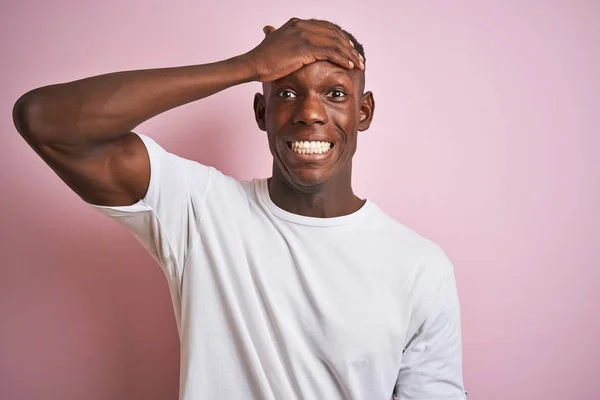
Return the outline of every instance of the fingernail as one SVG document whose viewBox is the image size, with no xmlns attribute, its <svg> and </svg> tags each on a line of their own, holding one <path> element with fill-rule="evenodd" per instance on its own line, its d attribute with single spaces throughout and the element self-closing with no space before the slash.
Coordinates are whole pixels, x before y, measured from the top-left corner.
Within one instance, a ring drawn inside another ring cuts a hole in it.
<svg viewBox="0 0 600 400">
<path fill-rule="evenodd" d="M 365 65 L 364 67 L 364 62 L 363 61 L 359 61 L 359 65 L 364 69 Z"/>
<path fill-rule="evenodd" d="M 349 64 L 352 69 L 354 67 L 354 63 L 351 61 L 349 61 Z"/>
<path fill-rule="evenodd" d="M 351 40 L 349 41 L 351 46 L 354 47 L 355 47 L 353 42 Z"/>
</svg>

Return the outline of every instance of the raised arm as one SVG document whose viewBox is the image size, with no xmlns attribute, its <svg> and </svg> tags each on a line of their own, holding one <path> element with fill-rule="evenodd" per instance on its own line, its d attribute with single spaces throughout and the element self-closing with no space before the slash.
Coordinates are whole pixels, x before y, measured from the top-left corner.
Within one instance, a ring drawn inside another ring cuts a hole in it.
<svg viewBox="0 0 600 400">
<path fill-rule="evenodd" d="M 14 106 L 13 117 L 16 128 L 30 145 L 69 187 L 90 203 L 109 206 L 130 205 L 144 197 L 149 183 L 150 165 L 147 152 L 141 140 L 132 131 L 135 127 L 152 117 L 168 110 L 203 98 L 235 85 L 255 80 L 264 82 L 275 80 L 317 60 L 327 60 L 347 68 L 360 67 L 360 58 L 345 35 L 338 29 L 318 21 L 303 21 L 294 18 L 278 29 L 268 26 L 263 29 L 266 37 L 256 48 L 247 53 L 224 61 L 208 64 L 172 68 L 117 72 L 35 89 L 21 96 Z"/>
</svg>

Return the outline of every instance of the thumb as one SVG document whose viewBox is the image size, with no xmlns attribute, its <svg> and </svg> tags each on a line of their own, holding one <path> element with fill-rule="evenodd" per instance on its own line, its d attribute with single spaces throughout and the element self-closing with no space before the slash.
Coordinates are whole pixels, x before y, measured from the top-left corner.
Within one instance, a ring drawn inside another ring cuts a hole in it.
<svg viewBox="0 0 600 400">
<path fill-rule="evenodd" d="M 265 35 L 266 36 L 275 31 L 277 29 L 270 25 L 266 25 L 268 26 L 263 27 L 263 32 Z"/>
</svg>

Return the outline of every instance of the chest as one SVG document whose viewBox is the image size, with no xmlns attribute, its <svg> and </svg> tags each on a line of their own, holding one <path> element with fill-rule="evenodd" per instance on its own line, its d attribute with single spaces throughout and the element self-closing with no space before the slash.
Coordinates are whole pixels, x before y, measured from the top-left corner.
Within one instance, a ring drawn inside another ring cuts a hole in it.
<svg viewBox="0 0 600 400">
<path fill-rule="evenodd" d="M 413 304 L 410 291 L 409 269 L 402 265 L 411 261 L 402 259 L 398 250 L 387 245 L 384 235 L 379 232 L 361 232 L 339 229 L 326 230 L 292 226 L 268 226 L 250 230 L 237 227 L 232 242 L 222 243 L 219 252 L 226 253 L 212 258 L 224 260 L 222 265 L 214 267 L 224 280 L 232 280 L 241 302 L 254 304 L 264 318 L 264 323 L 271 332 L 278 332 L 286 349 L 311 352 L 333 363 L 367 362 L 384 356 L 391 362 L 401 355 Z"/>
<path fill-rule="evenodd" d="M 203 238 L 190 257 L 195 262 L 187 267 L 186 285 L 194 288 L 194 296 L 184 296 L 185 308 L 211 320 L 198 324 L 197 333 L 208 336 L 219 325 L 218 332 L 240 332 L 247 337 L 250 348 L 260 349 L 261 354 L 279 354 L 277 358 L 289 359 L 294 369 L 325 373 L 329 369 L 351 381 L 354 375 L 394 378 L 404 346 L 415 300 L 411 288 L 410 267 L 412 262 L 383 232 L 336 229 L 318 229 L 280 224 L 241 224 L 233 218 L 225 223 L 222 217 L 217 224 L 207 224 L 202 232 Z M 239 340 L 223 340 L 233 348 Z"/>
</svg>

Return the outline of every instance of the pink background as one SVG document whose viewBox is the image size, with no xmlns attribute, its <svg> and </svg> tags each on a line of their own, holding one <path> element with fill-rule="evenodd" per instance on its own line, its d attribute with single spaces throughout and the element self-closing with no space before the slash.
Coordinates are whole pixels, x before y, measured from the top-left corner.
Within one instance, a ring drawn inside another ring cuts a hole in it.
<svg viewBox="0 0 600 400">
<path fill-rule="evenodd" d="M 490 400 L 598 399 L 600 391 L 600 327 L 598 307 L 600 303 L 600 161 L 600 3 L 595 1 L 460 2 L 324 1 L 284 2 L 116 1 L 3 1 L 0 10 L 1 43 L 0 146 L 0 398 L 9 400 L 50 399 L 176 399 L 178 387 L 178 341 L 167 287 L 159 268 L 127 232 L 85 205 L 52 173 L 15 132 L 11 119 L 12 104 L 22 93 L 35 87 L 112 71 L 203 63 L 223 59 L 249 50 L 261 40 L 263 24 L 282 25 L 290 16 L 330 18 L 354 33 L 365 44 L 368 61 L 367 87 L 375 93 L 377 108 L 372 129 L 362 134 L 355 162 L 355 188 L 405 224 L 442 245 L 454 262 L 462 304 L 465 380 L 471 398 Z M 142 125 L 137 131 L 151 135 L 172 152 L 213 165 L 240 179 L 269 175 L 271 161 L 264 134 L 254 126 L 251 95 L 261 87 L 256 83 L 230 89 L 209 99 L 168 112 Z"/>
</svg>

